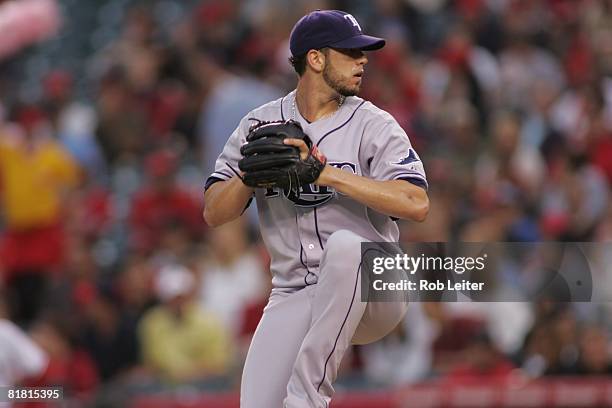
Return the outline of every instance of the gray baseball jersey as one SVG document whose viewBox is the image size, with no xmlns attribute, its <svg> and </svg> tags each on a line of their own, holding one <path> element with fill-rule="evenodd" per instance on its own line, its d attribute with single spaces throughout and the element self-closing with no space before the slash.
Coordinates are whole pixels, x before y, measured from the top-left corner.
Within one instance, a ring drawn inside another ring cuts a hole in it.
<svg viewBox="0 0 612 408">
<path fill-rule="evenodd" d="M 255 189 L 261 233 L 270 254 L 274 288 L 252 341 L 245 363 L 241 386 L 241 408 L 287 407 L 292 408 L 328 408 L 333 394 L 333 384 L 343 355 L 351 343 L 364 344 L 382 337 L 398 324 L 406 310 L 405 302 L 365 302 L 359 300 L 361 258 L 360 243 L 364 241 L 398 241 L 399 231 L 394 220 L 328 187 L 310 185 L 302 187 L 299 197 L 276 189 Z M 427 188 L 423 165 L 405 133 L 391 115 L 358 97 L 348 97 L 333 115 L 308 123 L 295 108 L 295 92 L 254 110 L 245 117 L 231 136 L 216 163 L 215 169 L 205 186 L 237 176 L 241 145 L 245 143 L 251 119 L 266 121 L 293 119 L 300 122 L 304 130 L 327 157 L 329 164 L 348 172 L 378 180 L 400 179 Z M 264 366 L 266 375 L 260 375 Z"/>
<path fill-rule="evenodd" d="M 206 182 L 206 189 L 215 182 L 227 180 L 236 175 L 241 157 L 240 148 L 246 141 L 249 126 L 255 123 L 251 119 L 266 121 L 293 119 L 300 122 L 305 132 L 327 157 L 329 164 L 348 172 L 378 180 L 405 180 L 427 189 L 426 176 L 422 162 L 413 148 L 407 135 L 392 116 L 369 102 L 355 96 L 348 97 L 333 115 L 310 123 L 301 116 L 295 105 L 295 90 L 288 95 L 257 108 L 246 115 L 232 134 L 216 162 L 215 170 Z M 261 234 L 271 257 L 272 285 L 276 288 L 296 289 L 317 282 L 319 264 L 328 237 L 335 231 L 347 229 L 369 240 L 391 242 L 399 240 L 399 228 L 394 220 L 328 187 L 309 185 L 303 187 L 299 198 L 276 189 L 256 189 L 255 194 L 259 216 Z"/>
</svg>

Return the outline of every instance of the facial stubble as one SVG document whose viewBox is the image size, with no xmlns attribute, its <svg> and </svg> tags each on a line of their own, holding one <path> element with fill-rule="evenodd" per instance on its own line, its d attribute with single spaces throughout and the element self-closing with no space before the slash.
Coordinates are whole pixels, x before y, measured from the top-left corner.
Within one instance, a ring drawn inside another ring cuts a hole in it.
<svg viewBox="0 0 612 408">
<path fill-rule="evenodd" d="M 330 60 L 327 60 L 322 73 L 324 80 L 328 86 L 334 90 L 339 94 L 345 97 L 358 95 L 360 88 L 360 85 L 350 86 L 347 82 L 351 79 L 343 77 L 334 67 Z"/>
</svg>

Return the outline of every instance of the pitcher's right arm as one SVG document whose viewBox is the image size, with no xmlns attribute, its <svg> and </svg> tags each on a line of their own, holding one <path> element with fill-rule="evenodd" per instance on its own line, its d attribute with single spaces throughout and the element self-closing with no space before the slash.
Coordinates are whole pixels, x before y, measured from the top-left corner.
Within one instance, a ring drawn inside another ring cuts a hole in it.
<svg viewBox="0 0 612 408">
<path fill-rule="evenodd" d="M 216 161 L 214 170 L 205 183 L 204 201 L 205 201 L 203 216 L 206 223 L 212 227 L 220 226 L 237 218 L 243 213 L 254 195 L 254 189 L 243 184 L 239 171 L 238 161 L 242 158 L 240 147 L 245 142 L 249 127 L 249 121 L 246 115 L 228 139 L 221 153 Z"/>
<path fill-rule="evenodd" d="M 237 218 L 242 214 L 252 198 L 254 189 L 243 184 L 239 177 L 233 177 L 226 181 L 219 181 L 215 182 L 207 188 L 204 195 L 205 205 L 203 215 L 206 222 L 209 226 L 214 227 L 220 226 Z"/>
</svg>

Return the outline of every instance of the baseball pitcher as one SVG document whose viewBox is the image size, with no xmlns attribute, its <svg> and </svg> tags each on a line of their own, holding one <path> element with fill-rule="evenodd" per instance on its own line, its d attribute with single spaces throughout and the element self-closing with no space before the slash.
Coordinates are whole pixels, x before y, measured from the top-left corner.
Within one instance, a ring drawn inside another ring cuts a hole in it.
<svg viewBox="0 0 612 408">
<path fill-rule="evenodd" d="M 379 340 L 398 324 L 406 310 L 405 302 L 368 303 L 360 300 L 361 266 L 360 243 L 365 241 L 396 242 L 400 238 L 396 219 L 424 220 L 428 212 L 427 182 L 422 162 L 405 133 L 391 115 L 357 96 L 368 60 L 364 52 L 383 48 L 386 40 L 363 34 L 360 25 L 352 15 L 337 10 L 318 10 L 301 18 L 293 28 L 290 39 L 291 62 L 298 75 L 297 88 L 287 95 L 255 109 L 243 118 L 218 157 L 214 171 L 206 181 L 204 218 L 210 226 L 218 226 L 239 217 L 255 196 L 257 204 L 261 233 L 270 255 L 273 289 L 249 350 L 242 378 L 241 408 L 328 408 L 333 394 L 333 384 L 344 353 L 351 344 L 363 344 Z"/>
</svg>

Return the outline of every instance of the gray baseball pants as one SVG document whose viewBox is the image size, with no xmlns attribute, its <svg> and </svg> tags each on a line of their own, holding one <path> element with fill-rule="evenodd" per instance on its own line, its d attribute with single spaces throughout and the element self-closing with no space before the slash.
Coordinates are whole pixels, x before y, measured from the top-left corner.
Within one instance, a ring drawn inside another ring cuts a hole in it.
<svg viewBox="0 0 612 408">
<path fill-rule="evenodd" d="M 402 320 L 407 308 L 406 302 L 364 302 L 360 300 L 361 268 L 361 255 L 360 244 L 367 239 L 347 230 L 334 232 L 328 239 L 321 261 L 317 283 L 291 293 L 273 291 L 251 343 L 246 360 L 242 378 L 240 403 L 242 408 L 328 408 L 334 392 L 333 384 L 344 353 L 351 344 L 365 344 L 373 342 L 385 336 Z"/>
</svg>

